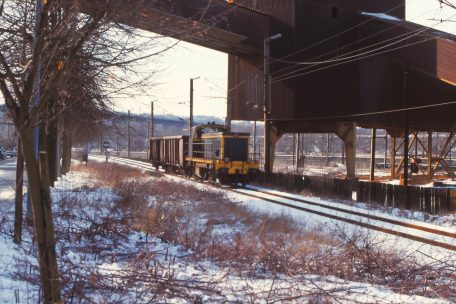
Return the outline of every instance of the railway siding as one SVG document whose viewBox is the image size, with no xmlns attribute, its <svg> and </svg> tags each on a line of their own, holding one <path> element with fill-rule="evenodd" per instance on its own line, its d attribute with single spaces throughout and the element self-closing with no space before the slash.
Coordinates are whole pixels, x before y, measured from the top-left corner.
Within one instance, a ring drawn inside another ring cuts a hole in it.
<svg viewBox="0 0 456 304">
<path fill-rule="evenodd" d="M 439 227 L 433 227 L 431 228 L 429 224 L 424 227 L 420 222 L 413 225 L 396 219 L 393 224 L 385 218 L 377 217 L 377 219 L 370 218 L 369 214 L 361 212 L 357 212 L 357 214 L 353 214 L 352 210 L 340 208 L 331 208 L 331 202 L 328 202 L 328 206 L 317 205 L 313 204 L 308 204 L 302 201 L 297 201 L 294 199 L 279 197 L 262 192 L 238 189 L 233 191 L 250 196 L 287 207 L 314 214 L 331 220 L 335 220 L 359 226 L 416 241 L 454 251 L 456 251 L 456 241 L 455 234 L 444 230 L 440 230 Z"/>
<path fill-rule="evenodd" d="M 424 244 L 446 249 L 456 252 L 456 229 L 421 222 L 388 215 L 370 212 L 364 209 L 333 202 L 286 193 L 266 188 L 249 186 L 247 189 L 241 189 L 223 188 L 223 190 L 230 191 L 248 197 L 252 197 L 264 202 L 276 204 L 284 207 L 302 211 L 308 213 L 324 218 L 324 221 L 338 221 L 361 227 L 404 238 Z M 154 170 L 150 164 L 141 161 L 118 158 L 112 158 L 117 163 L 124 164 L 145 170 Z M 206 184 L 207 186 L 215 187 L 214 185 Z"/>
</svg>

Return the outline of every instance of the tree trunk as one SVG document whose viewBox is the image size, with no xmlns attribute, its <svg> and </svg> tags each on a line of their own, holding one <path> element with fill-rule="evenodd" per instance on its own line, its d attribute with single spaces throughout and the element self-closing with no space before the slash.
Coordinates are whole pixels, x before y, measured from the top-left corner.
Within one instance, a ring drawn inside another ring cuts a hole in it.
<svg viewBox="0 0 456 304">
<path fill-rule="evenodd" d="M 17 166 L 16 173 L 15 206 L 15 211 L 14 234 L 14 242 L 20 245 L 22 238 L 22 234 L 23 212 L 23 182 L 24 164 L 24 160 L 22 152 L 21 142 L 20 135 L 18 139 L 17 150 Z"/>
<path fill-rule="evenodd" d="M 47 148 L 49 164 L 48 163 L 49 170 L 50 186 L 54 188 L 54 182 L 57 181 L 57 135 L 58 137 L 57 128 L 57 124 L 55 120 L 56 119 L 54 119 L 50 121 L 49 120 L 48 125 Z"/>
<path fill-rule="evenodd" d="M 40 162 L 36 161 L 33 142 L 33 132 L 31 127 L 23 127 L 20 132 L 20 137 L 22 141 L 22 148 L 27 171 L 29 191 L 32 205 L 36 239 L 38 244 L 39 260 L 40 276 L 43 293 L 44 303 L 61 303 L 60 292 L 60 280 L 57 267 L 57 260 L 56 256 L 54 235 L 53 216 L 51 206 L 51 198 L 50 193 L 46 154 L 41 152 L 40 157 Z"/>
<path fill-rule="evenodd" d="M 62 149 L 62 173 L 65 174 L 70 171 L 71 159 L 71 146 L 72 148 L 71 138 L 70 127 L 68 123 L 67 123 L 65 119 L 64 124 L 63 136 Z"/>
</svg>

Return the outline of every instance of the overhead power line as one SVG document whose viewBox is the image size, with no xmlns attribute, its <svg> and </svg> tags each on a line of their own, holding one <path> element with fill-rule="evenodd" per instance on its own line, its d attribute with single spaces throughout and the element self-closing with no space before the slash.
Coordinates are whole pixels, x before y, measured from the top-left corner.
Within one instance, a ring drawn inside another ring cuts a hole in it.
<svg viewBox="0 0 456 304">
<path fill-rule="evenodd" d="M 402 20 L 399 22 L 393 26 L 392 26 L 380 31 L 347 44 L 338 47 L 325 53 L 315 56 L 306 61 L 310 61 L 318 59 L 330 54 L 334 53 L 338 53 L 339 51 L 355 45 L 360 43 L 366 40 L 387 32 L 396 28 L 400 27 L 406 20 Z M 367 49 L 376 45 L 382 44 L 383 42 L 387 42 L 411 33 L 406 33 L 401 35 L 389 38 L 381 42 L 375 43 L 371 45 L 366 46 L 359 49 L 330 58 L 330 59 L 334 59 L 339 58 L 346 55 L 355 53 L 362 50 Z M 276 71 L 271 74 L 273 75 L 278 74 L 284 71 L 293 69 L 298 65 L 292 65 Z M 439 9 L 433 9 L 426 12 L 412 19 L 412 21 L 421 17 L 429 13 Z M 306 66 L 292 72 L 304 71 L 310 67 Z"/>
<path fill-rule="evenodd" d="M 362 22 L 343 31 L 326 38 L 312 44 L 306 47 L 300 49 L 275 60 L 282 60 L 284 59 L 303 52 L 319 45 L 323 43 L 331 40 L 360 27 L 377 19 L 373 15 L 372 18 L 370 18 Z M 398 5 L 384 12 L 384 14 L 387 14 L 393 11 L 406 5 L 406 2 L 403 3 Z M 409 2 L 414 1 L 416 0 L 409 0 Z"/>
<path fill-rule="evenodd" d="M 312 70 L 302 73 L 296 74 L 286 77 L 276 79 L 272 82 L 275 83 L 306 75 L 320 71 L 338 66 L 348 63 L 365 59 L 390 52 L 408 47 L 420 44 L 437 38 L 452 35 L 451 33 L 445 33 L 443 31 L 441 35 L 434 35 L 430 38 L 426 38 L 422 40 L 397 47 L 371 54 L 357 58 L 337 63 Z M 426 31 L 433 28 L 425 28 Z"/>
<path fill-rule="evenodd" d="M 446 0 L 438 0 L 440 4 L 443 4 L 451 8 L 456 9 L 456 5 L 452 4 L 450 1 Z"/>
<path fill-rule="evenodd" d="M 377 17 L 373 16 L 373 17 L 351 28 L 327 38 L 320 41 L 309 46 L 287 55 L 280 58 L 271 58 L 271 62 L 278 61 L 283 61 L 283 59 L 303 51 L 311 48 L 324 42 L 339 36 L 344 33 L 374 20 L 377 20 Z M 380 34 L 390 30 L 398 27 L 406 21 L 401 19 L 402 22 L 395 25 L 387 29 L 380 31 L 369 36 L 363 38 L 351 43 L 337 48 L 322 55 L 317 56 L 311 59 L 319 58 L 327 54 L 339 51 L 339 50 L 359 43 L 364 40 L 374 37 Z M 258 77 L 259 73 L 256 73 L 256 75 L 243 80 L 234 86 L 228 89 L 228 92 L 230 92 L 245 84 L 248 81 Z M 382 44 L 379 42 L 350 52 L 343 55 L 355 53 L 361 50 L 367 49 L 376 45 Z M 399 35 L 386 40 L 384 42 L 393 40 L 397 38 L 403 37 L 403 36 L 411 33 L 408 33 Z M 418 18 L 435 10 L 437 10 L 434 8 L 412 19 L 412 21 Z M 276 74 L 281 71 L 293 68 L 295 66 L 290 66 L 278 71 L 273 72 L 272 75 Z M 309 64 L 299 70 L 300 71 L 308 69 L 313 66 Z M 386 11 L 385 14 L 397 8 L 403 6 L 401 5 L 396 6 L 396 7 Z M 428 30 L 433 27 L 422 29 L 423 32 Z M 336 59 L 341 56 L 336 56 L 329 59 Z M 296 70 L 286 75 L 297 73 Z M 260 68 L 264 65 L 259 65 L 255 68 Z M 366 58 L 371 56 L 367 56 L 360 59 Z M 334 66 L 341 65 L 339 64 L 335 64 Z M 284 75 L 282 75 L 277 77 L 283 77 Z M 346 61 L 347 63 L 355 60 L 350 61 Z M 418 29 L 417 31 L 422 31 Z M 415 32 L 411 32 L 412 34 Z M 380 54 L 385 52 L 381 52 Z M 317 71 L 321 69 L 315 70 Z"/>
<path fill-rule="evenodd" d="M 281 60 L 303 52 L 310 49 L 315 47 L 323 43 L 331 40 L 360 27 L 377 19 L 376 17 L 372 17 L 362 22 L 343 31 L 323 39 L 310 45 L 295 51 L 291 53 L 279 58 L 275 58 L 271 59 L 271 64 L 278 60 Z M 227 90 L 230 92 L 245 84 L 245 82 L 254 78 L 255 77 L 251 77 L 243 80 Z M 388 13 L 406 5 L 403 3 L 392 8 L 385 11 L 384 14 L 388 14 Z M 263 68 L 263 64 L 261 64 L 254 67 L 258 69 Z M 411 2 L 416 0 L 408 0 Z"/>
<path fill-rule="evenodd" d="M 324 121 L 340 119 L 346 119 L 359 117 L 372 116 L 389 114 L 396 113 L 400 113 L 427 109 L 447 106 L 456 105 L 456 101 L 450 101 L 448 102 L 439 103 L 435 104 L 431 104 L 420 106 L 400 108 L 380 111 L 360 113 L 343 115 L 332 116 L 316 117 L 312 117 L 293 119 L 281 119 L 281 121 Z M 274 119 L 270 119 L 269 121 L 274 121 Z"/>
<path fill-rule="evenodd" d="M 387 40 L 386 41 L 389 41 L 397 38 L 401 38 L 402 36 L 406 36 L 406 37 L 385 45 L 379 47 L 375 49 L 370 50 L 350 56 L 340 57 L 339 56 L 335 58 L 321 61 L 295 61 L 279 60 L 280 62 L 293 64 L 296 65 L 318 65 L 343 61 L 353 59 L 357 57 L 363 56 L 388 47 L 399 43 L 409 39 L 422 33 L 428 30 L 428 28 L 425 29 L 417 30 L 394 37 Z M 344 54 L 349 55 L 355 52 L 366 49 L 370 47 L 384 43 L 385 41 L 381 41 L 372 45 Z"/>
</svg>

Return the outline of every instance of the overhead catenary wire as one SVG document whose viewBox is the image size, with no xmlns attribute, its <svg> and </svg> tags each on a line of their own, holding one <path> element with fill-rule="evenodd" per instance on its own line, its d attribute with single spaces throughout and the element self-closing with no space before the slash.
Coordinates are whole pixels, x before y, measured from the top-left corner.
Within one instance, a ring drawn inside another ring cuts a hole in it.
<svg viewBox="0 0 456 304">
<path fill-rule="evenodd" d="M 347 29 L 343 31 L 326 38 L 316 42 L 310 45 L 293 52 L 284 56 L 280 58 L 275 59 L 274 58 L 272 63 L 276 60 L 282 60 L 284 59 L 303 52 L 321 44 L 331 40 L 351 31 L 360 27 L 377 19 L 373 15 L 372 17 Z M 398 5 L 392 8 L 385 11 L 384 14 L 390 13 L 391 12 L 401 7 L 406 5 L 406 2 L 403 3 Z M 416 0 L 408 0 L 408 2 L 411 2 Z"/>
<path fill-rule="evenodd" d="M 399 20 L 402 22 L 399 22 L 393 26 L 380 31 L 352 42 L 336 48 L 325 53 L 312 57 L 306 61 L 311 61 L 336 52 L 360 43 L 361 42 L 392 30 L 401 26 L 406 20 Z M 367 49 L 373 46 L 381 44 L 384 42 L 390 41 L 411 33 L 405 33 L 398 36 L 392 37 L 383 41 L 366 46 L 359 49 L 342 54 L 346 55 L 354 53 L 361 50 Z M 288 66 L 282 69 L 272 72 L 271 75 L 274 75 L 282 72 L 288 70 L 295 68 L 297 64 Z M 412 19 L 412 21 L 432 12 L 439 9 L 433 9 L 426 12 Z M 301 71 L 309 68 L 308 66 L 298 69 Z M 342 55 L 337 56 L 330 58 L 332 59 L 341 57 Z M 281 59 L 276 59 L 276 61 L 287 62 Z M 290 63 L 294 62 L 288 61 Z M 297 72 L 296 70 L 292 72 Z"/>
<path fill-rule="evenodd" d="M 339 36 L 343 33 L 372 21 L 379 19 L 374 16 L 367 20 L 351 28 L 327 38 L 320 41 L 312 45 L 287 55 L 280 58 L 271 58 L 271 62 L 283 60 L 281 59 L 295 54 L 301 51 L 301 50 L 305 50 L 317 45 L 322 44 L 319 42 L 324 42 Z M 373 34 L 346 45 L 337 48 L 322 55 L 317 56 L 311 59 L 318 58 L 330 53 L 337 52 L 339 49 L 354 45 L 362 41 L 376 36 L 387 31 L 398 27 L 406 21 L 401 19 L 402 22 L 395 25 L 389 28 Z M 248 81 L 252 80 L 257 77 L 258 77 L 259 73 L 255 73 L 255 75 L 243 80 L 234 86 L 228 89 L 228 93 L 238 88 L 244 84 Z M 437 9 L 434 8 L 416 17 L 411 20 L 414 20 Z M 281 70 L 273 72 L 272 75 L 284 70 L 289 69 L 295 66 L 291 66 Z M 393 37 L 385 41 L 387 41 L 401 37 L 406 34 L 402 34 L 395 37 Z M 309 69 L 309 66 L 312 67 L 311 65 L 307 65 L 298 71 L 304 70 Z M 372 45 L 361 48 L 360 50 L 372 47 Z M 434 28 L 430 27 L 423 30 L 425 31 Z M 396 7 L 385 12 L 386 13 L 402 5 Z M 260 68 L 264 65 L 258 65 L 257 68 Z M 357 52 L 359 50 L 355 50 L 349 53 Z M 297 71 L 294 71 L 290 73 L 296 73 Z M 332 59 L 339 57 L 341 56 L 337 56 Z M 373 45 L 380 44 L 377 43 Z M 278 77 L 285 76 L 283 75 Z"/>
<path fill-rule="evenodd" d="M 315 69 L 316 70 L 311 70 L 307 72 L 301 73 L 286 77 L 280 78 L 280 77 L 273 80 L 272 83 L 275 83 L 307 75 L 320 71 L 338 66 L 348 63 L 365 59 L 390 52 L 408 47 L 420 44 L 441 37 L 452 35 L 451 33 L 444 33 L 443 31 L 441 35 L 433 35 L 432 37 L 428 38 L 401 46 L 371 54 L 361 57 L 341 62 Z M 433 28 L 425 28 L 426 31 Z"/>
<path fill-rule="evenodd" d="M 422 33 L 428 30 L 428 28 L 423 29 L 419 29 L 415 30 L 410 33 L 406 33 L 374 44 L 345 54 L 346 55 L 362 50 L 384 43 L 385 41 L 389 41 L 395 39 L 400 38 L 400 39 L 391 43 L 384 45 L 372 50 L 370 50 L 350 56 L 340 57 L 339 56 L 335 58 L 321 61 L 295 61 L 279 60 L 280 62 L 293 64 L 296 65 L 318 65 L 330 63 L 334 63 L 338 62 L 352 59 L 369 54 L 376 51 L 381 50 L 388 47 L 404 41 L 409 39 Z M 405 36 L 405 38 L 401 37 Z"/>
<path fill-rule="evenodd" d="M 456 105 L 456 101 L 448 101 L 450 102 L 445 102 L 412 107 L 406 107 L 379 111 L 360 113 L 341 115 L 334 116 L 314 117 L 310 117 L 294 119 L 280 119 L 280 121 L 291 122 L 291 121 L 295 122 L 304 121 L 329 121 L 339 119 L 346 119 L 360 117 L 381 115 L 406 112 L 420 110 L 447 106 Z M 273 121 L 276 119 L 270 119 L 267 121 Z"/>
<path fill-rule="evenodd" d="M 438 0 L 440 4 L 443 4 L 451 8 L 456 9 L 456 5 L 452 4 L 450 1 L 446 0 Z"/>
</svg>

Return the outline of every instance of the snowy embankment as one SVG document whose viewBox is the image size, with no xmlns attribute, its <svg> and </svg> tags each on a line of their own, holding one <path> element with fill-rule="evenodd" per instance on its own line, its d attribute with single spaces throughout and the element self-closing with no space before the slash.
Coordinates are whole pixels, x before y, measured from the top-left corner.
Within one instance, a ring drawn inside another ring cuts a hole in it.
<svg viewBox="0 0 456 304">
<path fill-rule="evenodd" d="M 444 263 L 424 264 L 414 260 L 406 262 L 407 258 L 396 252 L 384 252 L 371 237 L 365 237 L 353 229 L 345 231 L 343 226 L 330 227 L 307 215 L 285 214 L 284 209 L 275 209 L 261 201 L 218 189 L 209 189 L 204 185 L 156 173 L 152 174 L 129 169 L 127 173 L 122 172 L 125 168 L 111 165 L 93 164 L 86 167 L 80 166 L 58 182 L 52 192 L 55 212 L 57 247 L 65 297 L 69 302 L 144 303 L 162 302 L 173 303 L 267 302 L 328 303 L 450 303 L 455 296 L 451 278 L 441 274 L 455 272 Z M 9 210 L 0 218 L 0 303 L 34 303 L 38 301 L 39 293 L 35 254 L 30 229 L 25 229 L 23 245 L 13 245 L 11 235 L 14 212 Z"/>
<path fill-rule="evenodd" d="M 177 183 L 194 187 L 202 190 L 215 192 L 228 197 L 233 201 L 244 202 L 246 207 L 256 212 L 267 213 L 274 215 L 286 215 L 295 221 L 309 227 L 317 227 L 330 234 L 335 230 L 341 230 L 350 235 L 360 232 L 371 237 L 377 243 L 387 250 L 399 250 L 405 255 L 411 255 L 425 263 L 431 263 L 437 260 L 456 262 L 453 251 L 437 247 L 414 240 L 407 239 L 400 236 L 373 231 L 366 228 L 307 212 L 293 209 L 270 202 L 269 199 L 295 206 L 303 206 L 309 210 L 363 223 L 391 231 L 395 231 L 426 240 L 431 240 L 443 244 L 456 245 L 456 238 L 444 236 L 376 220 L 346 213 L 327 209 L 323 206 L 339 208 L 341 210 L 353 211 L 359 213 L 402 222 L 406 224 L 422 226 L 428 228 L 456 234 L 455 215 L 439 216 L 426 216 L 424 212 L 402 210 L 397 208 L 383 208 L 379 206 L 357 202 L 340 202 L 332 200 L 324 200 L 316 197 L 293 194 L 261 187 L 248 185 L 251 189 L 263 191 L 263 193 L 253 193 L 257 196 L 264 197 L 266 201 L 259 198 L 253 198 L 247 195 L 252 194 L 248 189 L 238 189 L 236 193 L 208 186 L 179 176 L 165 175 L 165 178 Z M 128 160 L 120 158 L 113 158 L 109 161 L 153 171 L 152 165 L 140 161 Z M 311 206 L 293 200 L 293 198 L 314 203 L 322 206 Z M 100 160 L 100 157 L 93 157 L 93 160 Z M 285 197 L 277 197 L 272 194 L 277 194 Z M 246 192 L 246 196 L 241 194 Z"/>
</svg>

